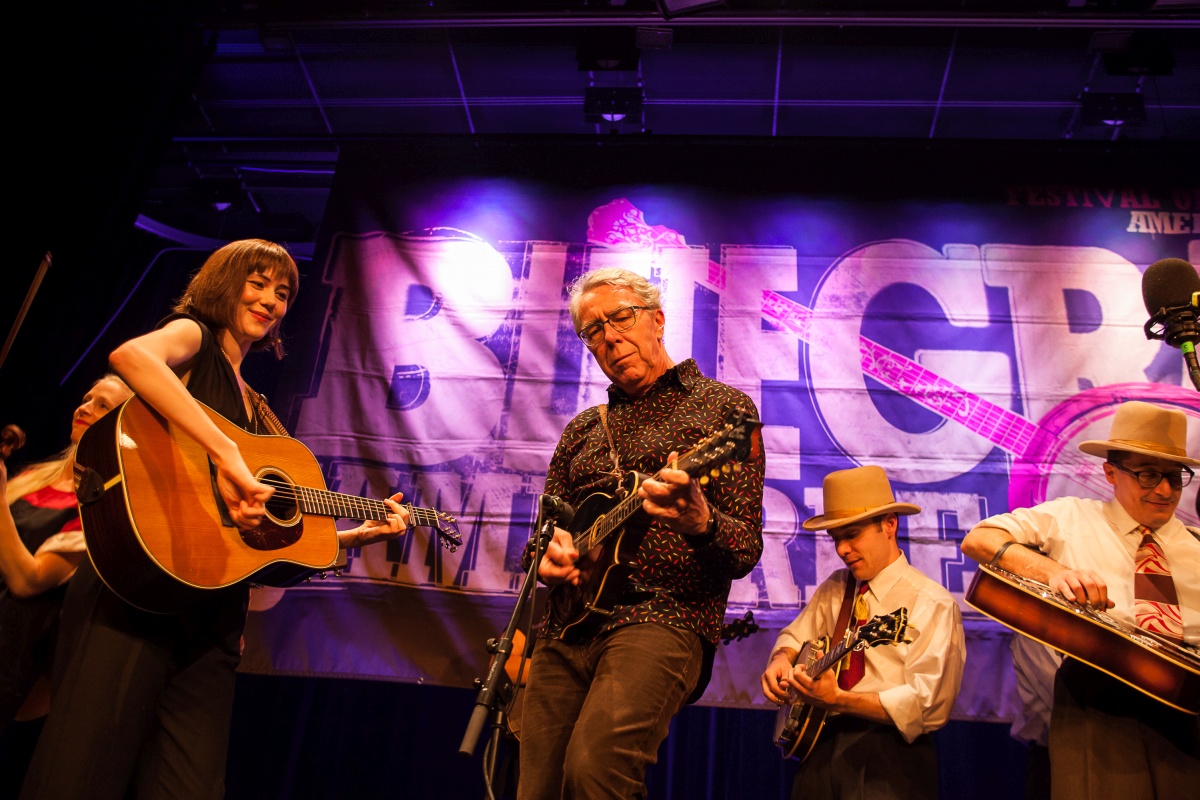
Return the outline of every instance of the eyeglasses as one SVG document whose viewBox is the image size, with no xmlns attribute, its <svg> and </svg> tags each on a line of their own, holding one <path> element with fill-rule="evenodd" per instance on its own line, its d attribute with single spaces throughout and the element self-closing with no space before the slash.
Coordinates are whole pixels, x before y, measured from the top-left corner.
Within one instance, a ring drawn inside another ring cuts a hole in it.
<svg viewBox="0 0 1200 800">
<path fill-rule="evenodd" d="M 626 331 L 636 323 L 639 311 L 652 309 L 650 307 L 642 306 L 628 306 L 619 309 L 612 313 L 606 318 L 592 323 L 585 327 L 577 333 L 578 337 L 590 348 L 598 346 L 604 340 L 604 325 L 608 324 L 617 332 Z"/>
<path fill-rule="evenodd" d="M 1109 461 L 1108 463 L 1116 468 L 1134 476 L 1141 487 L 1147 489 L 1156 488 L 1165 477 L 1171 489 L 1180 489 L 1189 484 L 1194 476 L 1193 471 L 1184 465 L 1179 471 L 1162 472 L 1155 470 L 1143 470 L 1137 471 L 1131 470 L 1119 464 Z"/>
</svg>

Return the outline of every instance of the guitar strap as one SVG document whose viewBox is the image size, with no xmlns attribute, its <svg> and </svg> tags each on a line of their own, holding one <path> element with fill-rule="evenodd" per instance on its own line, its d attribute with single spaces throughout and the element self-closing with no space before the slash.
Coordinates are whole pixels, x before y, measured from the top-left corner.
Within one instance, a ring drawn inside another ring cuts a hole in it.
<svg viewBox="0 0 1200 800">
<path fill-rule="evenodd" d="M 857 582 L 854 578 L 852 573 L 848 572 L 846 586 L 833 637 L 831 639 L 831 647 L 844 640 L 857 593 Z"/>
<path fill-rule="evenodd" d="M 268 431 L 272 434 L 282 436 L 290 436 L 289 432 L 270 408 L 263 397 L 248 385 L 246 385 L 246 391 L 254 407 L 255 411 Z"/>
<path fill-rule="evenodd" d="M 601 422 L 603 428 L 608 442 L 610 459 L 613 466 L 613 475 L 619 490 L 621 483 L 621 472 L 619 460 L 607 421 L 607 404 L 601 404 L 597 406 Z"/>
</svg>

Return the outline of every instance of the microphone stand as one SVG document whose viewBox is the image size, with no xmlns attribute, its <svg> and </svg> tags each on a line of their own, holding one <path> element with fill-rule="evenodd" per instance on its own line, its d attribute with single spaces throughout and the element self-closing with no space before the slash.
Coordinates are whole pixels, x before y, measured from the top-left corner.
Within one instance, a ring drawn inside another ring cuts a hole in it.
<svg viewBox="0 0 1200 800">
<path fill-rule="evenodd" d="M 485 751 L 490 753 L 490 758 L 485 759 L 485 787 L 489 798 L 493 797 L 492 790 L 494 762 L 504 722 L 506 699 L 500 688 L 500 678 L 512 650 L 513 638 L 522 610 L 531 598 L 536 582 L 538 566 L 547 545 L 553 535 L 557 514 L 544 514 L 538 532 L 534 554 L 506 629 L 500 639 L 489 640 L 488 649 L 493 655 L 486 677 L 481 681 L 477 680 L 476 685 L 479 689 L 473 711 L 459 748 L 459 754 L 470 757 L 474 754 L 480 734 L 490 717 L 492 730 L 491 739 Z"/>
</svg>

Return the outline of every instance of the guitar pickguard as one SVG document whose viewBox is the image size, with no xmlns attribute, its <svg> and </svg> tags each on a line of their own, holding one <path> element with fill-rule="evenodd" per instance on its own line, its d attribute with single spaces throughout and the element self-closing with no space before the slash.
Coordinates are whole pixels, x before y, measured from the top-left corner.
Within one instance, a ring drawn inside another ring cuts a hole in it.
<svg viewBox="0 0 1200 800">
<path fill-rule="evenodd" d="M 581 579 L 578 586 L 563 584 L 553 590 L 549 598 L 551 613 L 563 626 L 563 637 L 569 639 L 576 638 L 613 613 L 622 593 L 634 559 L 649 526 L 649 519 L 639 510 L 597 544 L 582 552 L 580 559 Z M 576 539 L 587 541 L 588 534 L 610 521 L 609 514 L 625 498 L 598 492 L 589 495 L 579 507 L 569 530 Z M 631 473 L 626 479 L 624 492 L 635 492 L 641 477 Z"/>
</svg>

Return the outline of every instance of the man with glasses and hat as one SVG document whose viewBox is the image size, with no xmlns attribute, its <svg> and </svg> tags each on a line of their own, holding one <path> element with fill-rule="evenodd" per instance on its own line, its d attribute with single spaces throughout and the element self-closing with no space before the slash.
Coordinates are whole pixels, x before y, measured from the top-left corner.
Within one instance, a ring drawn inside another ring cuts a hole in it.
<svg viewBox="0 0 1200 800">
<path fill-rule="evenodd" d="M 732 580 L 748 574 L 761 556 L 764 459 L 757 427 L 752 450 L 737 470 L 702 483 L 668 464 L 721 427 L 737 408 L 758 416 L 752 400 L 742 392 L 702 375 L 692 358 L 676 364 L 663 346 L 665 318 L 657 288 L 635 273 L 617 267 L 585 272 L 569 289 L 569 310 L 577 333 L 611 383 L 606 404 L 584 410 L 566 426 L 548 468 L 544 491 L 577 508 L 593 493 L 615 494 L 621 477 L 633 471 L 647 475 L 638 488 L 641 510 L 625 526 L 645 531 L 640 546 L 619 551 L 629 574 L 611 609 L 578 626 L 550 612 L 541 626 L 532 657 L 522 713 L 518 798 L 644 797 L 644 773 L 667 734 L 671 717 L 702 693 L 710 672 Z M 590 567 L 567 532 L 557 529 L 538 566 L 539 579 L 549 586 L 580 585 Z"/>
<path fill-rule="evenodd" d="M 802 703 L 829 712 L 822 732 L 796 775 L 791 797 L 809 800 L 849 800 L 863 798 L 936 798 L 938 789 L 937 757 L 928 733 L 946 725 L 960 687 L 966 652 L 959 606 L 946 589 L 909 564 L 896 539 L 900 516 L 920 513 L 919 506 L 896 501 L 885 471 L 876 465 L 831 472 L 823 481 L 824 513 L 802 523 L 806 531 L 826 530 L 846 568 L 837 570 L 819 586 L 798 617 L 779 634 L 760 682 L 765 696 L 777 705 L 788 701 L 791 688 Z M 831 668 L 813 679 L 796 660 L 805 643 L 836 634 L 839 627 L 861 624 L 875 617 L 890 614 L 903 606 L 908 612 L 908 641 L 872 647 L 846 656 L 840 671 Z"/>
<path fill-rule="evenodd" d="M 963 539 L 962 550 L 967 556 L 1049 585 L 1069 600 L 1106 610 L 1115 617 L 1191 647 L 1200 646 L 1200 539 L 1174 515 L 1183 487 L 1191 482 L 1197 461 L 1186 453 L 1187 418 L 1184 412 L 1138 401 L 1123 402 L 1114 415 L 1109 439 L 1085 441 L 1078 446 L 1084 453 L 1105 459 L 1102 469 L 1115 494 L 1111 501 L 1065 497 L 984 519 Z M 1200 784 L 1200 728 L 1197 717 L 1176 710 L 1075 659 L 1066 658 L 1056 676 L 1049 742 L 1053 798 L 1168 798 L 1193 796 Z"/>
</svg>

